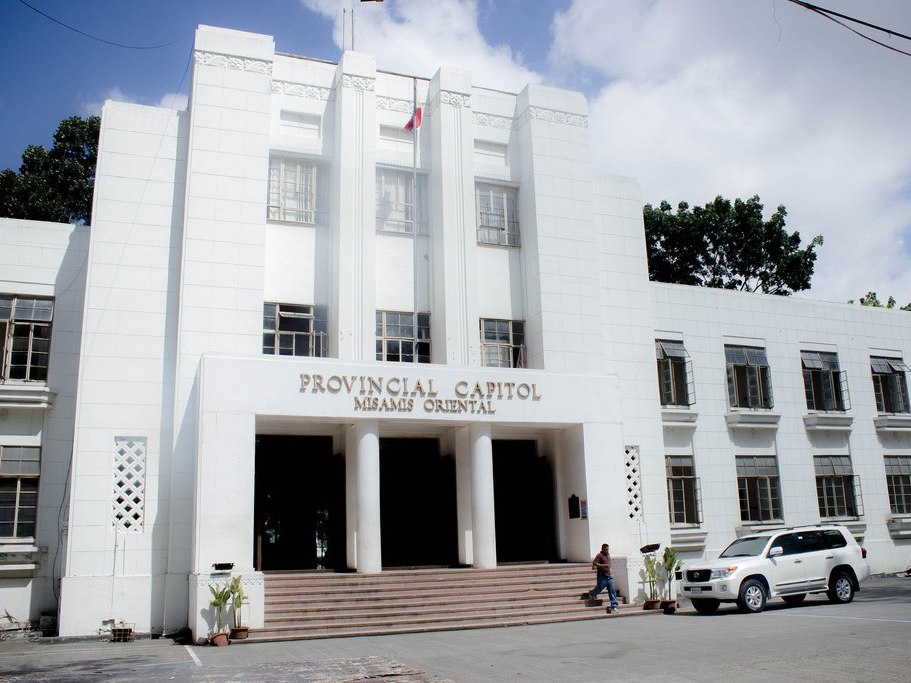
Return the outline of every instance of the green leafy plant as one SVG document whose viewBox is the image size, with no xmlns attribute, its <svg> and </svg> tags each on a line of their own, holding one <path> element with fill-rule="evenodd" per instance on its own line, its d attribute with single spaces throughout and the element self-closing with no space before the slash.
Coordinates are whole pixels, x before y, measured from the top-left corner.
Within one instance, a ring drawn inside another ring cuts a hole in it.
<svg viewBox="0 0 911 683">
<path fill-rule="evenodd" d="M 658 567 L 659 563 L 653 553 L 643 554 L 643 558 L 648 587 L 649 600 L 657 600 Z"/>
<path fill-rule="evenodd" d="M 234 627 L 239 628 L 242 626 L 241 611 L 242 604 L 246 596 L 242 586 L 240 576 L 234 576 L 230 584 L 231 600 L 234 616 Z"/>
<path fill-rule="evenodd" d="M 677 552 L 671 547 L 665 547 L 662 558 L 661 564 L 667 577 L 666 592 L 668 601 L 673 599 L 673 584 L 675 572 L 680 568 L 681 564 L 677 559 Z"/>
<path fill-rule="evenodd" d="M 225 608 L 231 600 L 232 591 L 231 584 L 209 584 L 209 589 L 213 597 L 209 605 L 214 608 L 216 616 L 216 633 L 220 633 L 223 629 L 222 624 L 223 613 Z"/>
</svg>

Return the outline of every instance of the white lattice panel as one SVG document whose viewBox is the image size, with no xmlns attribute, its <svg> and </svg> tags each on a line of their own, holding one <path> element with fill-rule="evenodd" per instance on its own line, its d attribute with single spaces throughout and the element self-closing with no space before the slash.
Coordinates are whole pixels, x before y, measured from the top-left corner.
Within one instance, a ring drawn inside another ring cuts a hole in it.
<svg viewBox="0 0 911 683">
<path fill-rule="evenodd" d="M 641 521 L 643 511 L 641 485 L 641 475 L 639 453 L 639 446 L 625 446 L 625 466 L 627 485 L 627 500 L 629 519 L 636 521 Z"/>
<path fill-rule="evenodd" d="M 112 516 L 113 524 L 118 531 L 130 533 L 142 533 L 144 522 L 144 490 L 145 482 L 147 442 L 144 437 L 115 437 L 113 481 Z"/>
</svg>

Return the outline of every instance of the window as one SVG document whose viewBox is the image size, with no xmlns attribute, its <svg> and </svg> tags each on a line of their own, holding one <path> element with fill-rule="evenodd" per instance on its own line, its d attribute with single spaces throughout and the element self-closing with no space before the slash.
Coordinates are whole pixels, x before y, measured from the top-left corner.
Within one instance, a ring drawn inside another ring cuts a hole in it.
<svg viewBox="0 0 911 683">
<path fill-rule="evenodd" d="M 426 175 L 417 175 L 417 211 L 415 207 L 413 187 L 415 178 L 411 172 L 388 169 L 377 169 L 376 180 L 376 230 L 381 231 L 415 234 L 415 226 L 418 234 L 427 234 L 426 207 L 426 195 L 427 179 Z"/>
<path fill-rule="evenodd" d="M 911 412 L 909 405 L 908 391 L 905 373 L 908 369 L 901 359 L 878 357 L 871 357 L 871 369 L 876 403 L 878 412 L 883 413 L 906 413 Z"/>
<path fill-rule="evenodd" d="M 815 456 L 814 460 L 818 503 L 821 518 L 831 518 L 858 517 L 860 513 L 858 503 L 860 498 L 855 488 L 860 483 L 853 474 L 850 456 Z"/>
<path fill-rule="evenodd" d="M 699 482 L 696 476 L 692 456 L 666 456 L 666 468 L 668 492 L 669 512 L 671 524 L 680 524 L 694 526 L 701 524 L 700 509 Z"/>
<path fill-rule="evenodd" d="M 731 407 L 750 408 L 771 408 L 773 404 L 770 375 L 765 349 L 756 347 L 725 345 L 729 399 Z"/>
<path fill-rule="evenodd" d="M 423 363 L 430 363 L 431 344 L 430 339 L 430 314 L 387 311 L 376 311 L 376 357 L 377 361 Z"/>
<path fill-rule="evenodd" d="M 318 193 L 318 164 L 314 160 L 288 156 L 274 155 L 270 158 L 267 218 L 272 220 L 295 222 L 310 224 L 322 224 L 323 220 L 320 197 Z"/>
<path fill-rule="evenodd" d="M 526 367 L 524 335 L 524 321 L 485 319 L 481 318 L 480 323 L 481 345 L 481 362 L 484 367 L 520 368 Z"/>
<path fill-rule="evenodd" d="M 269 355 L 323 357 L 327 356 L 327 308 L 320 306 L 298 305 L 279 303 L 265 303 L 263 315 L 263 353 Z"/>
<path fill-rule="evenodd" d="M 758 522 L 778 521 L 782 519 L 776 456 L 737 456 L 736 461 L 741 517 L 741 521 Z"/>
<path fill-rule="evenodd" d="M 35 537 L 38 485 L 40 470 L 40 448 L 34 447 L 1 446 L 0 451 L 0 537 L 20 538 L 25 537 Z"/>
<path fill-rule="evenodd" d="M 845 372 L 839 370 L 837 357 L 836 353 L 801 351 L 801 357 L 807 405 L 809 410 L 824 411 L 846 411 L 847 387 L 846 376 Z"/>
<path fill-rule="evenodd" d="M 888 493 L 890 504 L 890 509 L 893 514 L 911 514 L 911 456 L 885 456 L 885 467 Z"/>
<path fill-rule="evenodd" d="M 53 315 L 53 301 L 48 299 L 19 297 L 0 294 L 0 380 L 27 381 L 47 381 L 51 327 Z"/>
<path fill-rule="evenodd" d="M 661 405 L 666 406 L 691 406 L 694 402 L 694 387 L 692 383 L 692 375 L 690 359 L 686 350 L 681 342 L 655 340 Z"/>
<path fill-rule="evenodd" d="M 476 183 L 476 199 L 478 227 L 478 243 L 519 247 L 519 224 L 517 210 L 517 188 L 481 183 Z"/>
</svg>

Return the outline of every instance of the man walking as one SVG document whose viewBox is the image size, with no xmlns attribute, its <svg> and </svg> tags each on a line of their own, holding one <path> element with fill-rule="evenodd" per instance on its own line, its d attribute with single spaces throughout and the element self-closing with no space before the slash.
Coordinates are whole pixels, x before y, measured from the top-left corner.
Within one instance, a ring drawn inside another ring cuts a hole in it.
<svg viewBox="0 0 911 683">
<path fill-rule="evenodd" d="M 618 602 L 614 582 L 611 571 L 611 560 L 609 552 L 609 545 L 605 543 L 601 547 L 601 551 L 592 559 L 592 566 L 597 572 L 597 584 L 595 588 L 588 592 L 581 595 L 581 599 L 594 599 L 604 588 L 608 589 L 610 601 L 610 613 L 619 613 Z"/>
</svg>

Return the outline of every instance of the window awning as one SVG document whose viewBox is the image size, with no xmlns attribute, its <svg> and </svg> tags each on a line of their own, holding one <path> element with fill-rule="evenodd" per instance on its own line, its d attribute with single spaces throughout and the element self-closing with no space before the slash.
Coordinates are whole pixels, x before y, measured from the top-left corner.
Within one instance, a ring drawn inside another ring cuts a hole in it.
<svg viewBox="0 0 911 683">
<path fill-rule="evenodd" d="M 673 358 L 685 358 L 689 357 L 687 352 L 682 342 L 667 341 L 661 340 L 656 340 L 656 350 L 659 355 L 663 353 L 664 357 Z"/>
</svg>

